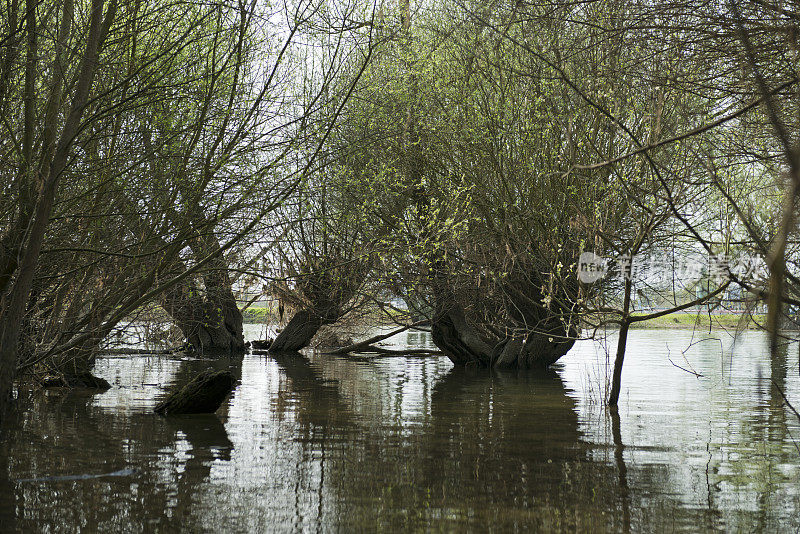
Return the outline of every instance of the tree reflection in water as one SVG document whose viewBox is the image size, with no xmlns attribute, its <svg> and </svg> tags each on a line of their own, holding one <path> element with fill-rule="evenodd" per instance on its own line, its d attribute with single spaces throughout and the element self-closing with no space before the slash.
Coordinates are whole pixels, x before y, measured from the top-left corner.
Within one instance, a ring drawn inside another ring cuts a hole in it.
<svg viewBox="0 0 800 534">
<path fill-rule="evenodd" d="M 604 407 L 587 405 L 568 369 L 548 374 L 454 370 L 445 360 L 401 358 L 355 360 L 318 355 L 246 356 L 243 362 L 163 359 L 106 361 L 102 372 L 118 385 L 101 397 L 65 391 L 22 391 L 24 404 L 0 448 L 0 515 L 0 531 L 130 531 L 479 530 L 657 531 L 667 529 L 759 529 L 772 531 L 796 521 L 797 493 L 790 476 L 798 464 L 790 433 L 796 428 L 771 380 L 794 396 L 798 385 L 785 354 L 776 360 L 738 359 L 722 378 L 679 391 L 676 386 L 695 385 L 682 374 L 668 377 L 653 348 L 641 352 L 628 369 L 631 384 L 661 381 L 652 391 L 634 390 L 623 411 L 608 415 Z M 162 418 L 150 412 L 170 383 L 185 382 L 206 367 L 230 368 L 242 383 L 217 415 Z M 132 476 L 80 480 L 20 481 L 50 476 L 110 473 L 127 467 L 137 470 Z M 708 375 L 719 363 L 718 351 L 695 355 L 693 362 Z"/>
<path fill-rule="evenodd" d="M 575 526 L 589 529 L 595 520 L 610 521 L 602 513 L 617 494 L 612 466 L 593 465 L 587 469 L 585 446 L 581 443 L 575 406 L 557 373 L 505 372 L 472 372 L 453 369 L 436 382 L 423 425 L 409 428 L 397 425 L 382 413 L 383 422 L 374 419 L 362 409 L 358 416 L 348 405 L 348 397 L 337 390 L 336 382 L 322 378 L 326 365 L 312 365 L 300 356 L 275 358 L 287 379 L 285 396 L 292 396 L 302 438 L 306 443 L 305 454 L 318 457 L 335 504 L 320 519 L 345 527 L 360 528 L 406 527 L 421 528 L 440 521 L 455 526 Z M 346 448 L 334 446 L 325 451 L 326 439 L 354 421 L 360 425 L 360 434 L 347 439 Z M 342 370 L 342 363 L 329 366 Z M 359 378 L 343 376 L 345 381 Z M 325 508 L 322 498 L 318 506 Z"/>
<path fill-rule="evenodd" d="M 72 531 L 78 526 L 87 531 L 152 531 L 156 525 L 159 531 L 203 531 L 202 518 L 194 509 L 198 490 L 207 479 L 214 462 L 229 460 L 232 447 L 224 426 L 217 415 L 207 415 L 165 418 L 146 412 L 127 413 L 122 410 L 105 410 L 93 405 L 93 395 L 84 391 L 37 391 L 27 400 L 29 404 L 8 444 L 8 451 L 15 464 L 12 471 L 34 473 L 44 476 L 100 475 L 132 467 L 135 471 L 131 476 L 70 480 L 11 482 L 13 489 L 2 494 L 13 496 L 17 526 L 22 531 L 46 529 Z M 192 376 L 207 366 L 231 368 L 236 373 L 237 364 L 229 361 L 188 361 L 181 363 L 177 376 L 179 380 Z M 8 502 L 0 501 L 0 517 L 8 513 Z M 4 520 L 2 532 L 12 530 Z"/>
</svg>

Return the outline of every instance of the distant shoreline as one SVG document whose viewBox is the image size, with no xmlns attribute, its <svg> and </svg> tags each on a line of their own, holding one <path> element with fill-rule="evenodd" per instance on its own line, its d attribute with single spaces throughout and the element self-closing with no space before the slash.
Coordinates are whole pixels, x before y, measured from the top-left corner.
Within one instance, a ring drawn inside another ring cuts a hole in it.
<svg viewBox="0 0 800 534">
<path fill-rule="evenodd" d="M 766 314 L 721 313 L 689 312 L 678 312 L 643 322 L 632 323 L 630 329 L 672 329 L 677 328 L 681 329 L 704 328 L 720 328 L 730 330 L 760 330 L 766 322 Z M 243 312 L 243 319 L 246 324 L 278 323 L 278 316 L 267 308 L 251 307 Z M 788 328 L 792 330 L 800 329 L 800 328 Z"/>
<path fill-rule="evenodd" d="M 647 321 L 632 323 L 630 329 L 637 329 L 704 328 L 712 328 L 757 330 L 762 329 L 761 325 L 766 324 L 766 314 L 755 314 L 751 315 L 735 313 L 711 314 L 700 312 L 678 312 Z"/>
</svg>

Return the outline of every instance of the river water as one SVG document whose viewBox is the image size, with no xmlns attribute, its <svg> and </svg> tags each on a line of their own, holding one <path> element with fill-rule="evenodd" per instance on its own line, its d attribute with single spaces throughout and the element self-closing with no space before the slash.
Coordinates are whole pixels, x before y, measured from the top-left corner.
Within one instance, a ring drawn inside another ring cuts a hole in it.
<svg viewBox="0 0 800 534">
<path fill-rule="evenodd" d="M 634 330 L 630 335 L 618 418 L 603 408 L 609 357 L 602 344 L 583 340 L 547 375 L 454 370 L 446 357 L 340 358 L 318 354 L 295 356 L 246 355 L 244 359 L 209 361 L 157 356 L 100 358 L 95 371 L 115 386 L 100 395 L 53 390 L 20 392 L 19 404 L 26 407 L 6 431 L 0 452 L 0 532 L 253 532 L 417 530 L 450 531 L 740 531 L 797 532 L 800 528 L 800 424 L 777 388 L 800 410 L 797 345 L 791 345 L 772 363 L 762 333 L 747 332 L 735 340 L 725 332 L 701 333 L 688 330 Z M 152 413 L 153 406 L 171 384 L 184 381 L 206 367 L 231 368 L 242 381 L 217 415 L 163 418 Z M 426 333 L 404 333 L 391 340 L 395 348 L 432 346 Z"/>
</svg>

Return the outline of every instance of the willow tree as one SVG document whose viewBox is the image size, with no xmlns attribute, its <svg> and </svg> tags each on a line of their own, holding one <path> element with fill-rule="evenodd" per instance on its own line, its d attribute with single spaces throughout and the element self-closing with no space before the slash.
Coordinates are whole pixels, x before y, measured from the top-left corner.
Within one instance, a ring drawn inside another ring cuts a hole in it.
<svg viewBox="0 0 800 534">
<path fill-rule="evenodd" d="M 17 367 L 60 375 L 63 385 L 93 386 L 99 383 L 90 373 L 94 357 L 103 339 L 132 311 L 148 301 L 143 298 L 163 283 L 164 266 L 180 260 L 180 252 L 196 239 L 198 230 L 207 235 L 210 226 L 200 229 L 178 214 L 188 210 L 175 205 L 183 192 L 184 206 L 191 203 L 178 176 L 164 174 L 179 149 L 190 151 L 191 145 L 175 131 L 158 128 L 171 119 L 165 109 L 167 101 L 188 110 L 186 93 L 199 84 L 198 73 L 187 67 L 188 58 L 206 58 L 197 52 L 226 31 L 219 19 L 231 14 L 220 6 L 206 6 L 187 12 L 184 6 L 139 2 L 121 9 L 105 21 L 103 31 L 114 38 L 97 56 L 91 96 L 83 106 L 84 120 L 71 135 L 75 148 L 54 192 L 55 200 L 40 260 L 22 321 L 23 337 L 18 347 Z M 42 144 L 48 145 L 63 113 L 60 94 L 46 98 Z M 63 7 L 61 44 L 82 38 L 79 28 L 70 32 L 74 8 L 68 1 Z M 52 71 L 69 80 L 69 57 L 55 56 Z M 242 34 L 241 24 L 234 24 L 226 33 Z M 197 137 L 209 125 L 193 124 Z M 52 23 L 46 13 L 40 15 L 44 25 Z M 180 134 L 184 134 L 190 125 L 182 124 Z M 241 58 L 238 68 L 243 69 L 247 59 Z M 239 20 L 245 20 L 249 12 L 243 11 Z"/>
<path fill-rule="evenodd" d="M 53 211 L 23 323 L 25 327 L 18 367 L 61 376 L 64 385 L 94 385 L 98 383 L 89 373 L 101 342 L 158 282 L 158 274 L 166 262 L 174 261 L 193 236 L 187 224 L 176 224 L 174 214 L 176 180 L 157 171 L 167 166 L 168 157 L 153 148 L 152 132 L 159 120 L 155 117 L 167 87 L 173 100 L 180 102 L 180 91 L 196 80 L 186 66 L 187 51 L 197 44 L 208 28 L 213 8 L 187 13 L 184 7 L 139 2 L 121 9 L 108 29 L 116 38 L 99 57 L 100 68 L 94 79 L 94 97 L 87 106 L 86 119 L 76 140 L 78 147 L 56 193 L 59 200 Z M 159 147 L 178 143 L 174 131 L 158 139 Z M 152 110 L 146 122 L 142 109 Z M 157 20 L 163 31 L 153 29 Z M 164 32 L 171 33 L 170 39 L 164 40 Z"/>
<path fill-rule="evenodd" d="M 366 289 L 374 263 L 374 255 L 370 241 L 372 237 L 364 223 L 365 215 L 347 200 L 345 170 L 332 161 L 324 166 L 324 172 L 312 177 L 280 212 L 285 218 L 289 227 L 284 233 L 275 253 L 275 260 L 269 285 L 271 294 L 279 298 L 282 308 L 290 310 L 292 316 L 270 346 L 270 352 L 283 352 L 296 351 L 309 345 L 323 326 L 332 325 L 359 310 L 363 310 L 369 301 Z"/>
<path fill-rule="evenodd" d="M 614 194 L 605 173 L 585 177 L 569 171 L 599 148 L 612 145 L 616 138 L 601 113 L 578 98 L 565 81 L 569 71 L 578 71 L 581 63 L 566 52 L 581 47 L 585 28 L 534 11 L 525 15 L 477 7 L 473 10 L 459 5 L 419 12 L 412 25 L 410 3 L 400 3 L 400 24 L 394 27 L 387 16 L 382 29 L 390 38 L 369 71 L 340 132 L 352 145 L 348 163 L 363 183 L 369 213 L 386 258 L 387 277 L 403 280 L 393 286 L 407 301 L 428 303 L 418 307 L 430 316 L 434 343 L 458 365 L 548 367 L 566 353 L 579 335 L 581 297 L 592 289 L 579 286 L 574 265 L 587 239 L 587 228 L 603 227 L 611 233 L 624 223 L 626 206 L 605 202 Z M 549 57 L 536 52 L 557 42 L 565 58 Z"/>
<path fill-rule="evenodd" d="M 292 352 L 308 346 L 323 326 L 335 324 L 349 313 L 364 305 L 364 296 L 359 292 L 369 273 L 369 257 L 360 257 L 363 251 L 340 247 L 348 241 L 333 242 L 322 239 L 310 247 L 307 241 L 302 244 L 302 250 L 283 251 L 286 277 L 273 285 L 272 294 L 279 298 L 282 306 L 287 306 L 293 315 L 269 347 L 271 352 Z M 292 248 L 299 249 L 296 242 Z"/>
<path fill-rule="evenodd" d="M 300 2 L 285 8 L 289 25 L 285 28 L 271 21 L 270 7 L 226 8 L 215 14 L 211 32 L 186 52 L 191 67 L 178 75 L 178 83 L 188 74 L 191 81 L 179 84 L 178 95 L 148 112 L 140 120 L 150 125 L 145 139 L 165 164 L 151 170 L 171 180 L 172 208 L 166 217 L 174 233 L 188 227 L 187 249 L 165 266 L 161 275 L 168 279 L 182 274 L 207 257 L 214 258 L 203 269 L 163 292 L 160 303 L 183 332 L 192 348 L 199 352 L 244 352 L 242 316 L 232 290 L 231 266 L 252 264 L 256 248 L 249 245 L 268 233 L 267 222 L 251 228 L 241 243 L 226 256 L 218 253 L 226 236 L 243 236 L 242 228 L 282 205 L 318 166 L 326 165 L 319 155 L 339 103 L 347 99 L 347 86 L 331 88 L 331 80 L 343 63 L 342 55 L 365 34 L 334 29 L 322 3 Z M 322 32 L 333 51 L 323 57 L 309 58 L 309 49 L 316 40 L 316 34 Z M 355 6 L 341 4 L 345 16 L 353 15 Z"/>
<path fill-rule="evenodd" d="M 317 151 L 300 164 L 290 156 L 311 123 L 321 133 L 330 128 L 317 111 L 327 96 L 346 102 L 347 94 L 326 89 L 339 64 L 339 54 L 310 66 L 290 52 L 306 45 L 296 37 L 309 28 L 320 32 L 317 2 L 299 2 L 286 7 L 286 19 L 255 4 L 169 4 L 142 1 L 118 7 L 116 2 L 77 6 L 68 0 L 10 10 L 5 25 L 2 96 L 4 185 L 2 277 L 0 392 L 7 399 L 16 370 L 58 373 L 66 385 L 97 385 L 89 371 L 104 338 L 146 304 L 161 301 L 197 349 L 242 350 L 241 316 L 231 293 L 230 262 L 251 253 L 248 242 L 264 225 L 266 216 L 283 202 L 306 177 L 326 137 L 317 137 Z M 303 69 L 316 69 L 314 91 L 303 93 Z M 331 34 L 347 39 L 350 30 L 340 28 Z M 369 34 L 368 27 L 359 32 L 358 40 Z"/>
<path fill-rule="evenodd" d="M 51 13 L 50 9 L 35 2 L 27 2 L 24 7 L 15 4 L 5 17 L 6 63 L 1 95 L 4 131 L 3 152 L 4 200 L 8 201 L 4 217 L 0 266 L 0 357 L 0 409 L 9 399 L 17 361 L 17 348 L 40 254 L 60 183 L 72 161 L 73 146 L 84 125 L 84 116 L 89 103 L 100 58 L 116 17 L 118 5 L 115 1 L 97 0 L 77 7 L 85 16 L 74 20 L 75 5 L 70 1 L 52 6 L 58 30 L 44 33 L 42 29 Z M 24 56 L 16 53 L 24 49 Z"/>
</svg>

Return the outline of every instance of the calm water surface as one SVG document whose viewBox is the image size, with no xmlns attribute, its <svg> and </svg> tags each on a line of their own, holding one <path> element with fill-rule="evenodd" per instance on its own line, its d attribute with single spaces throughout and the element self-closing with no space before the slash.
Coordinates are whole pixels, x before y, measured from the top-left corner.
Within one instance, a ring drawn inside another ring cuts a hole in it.
<svg viewBox="0 0 800 534">
<path fill-rule="evenodd" d="M 0 446 L 0 531 L 91 532 L 221 532 L 426 530 L 441 531 L 645 531 L 702 530 L 800 532 L 800 424 L 772 383 L 772 378 L 800 409 L 797 345 L 771 363 L 762 334 L 746 333 L 735 342 L 725 332 L 699 333 L 683 330 L 635 330 L 630 335 L 619 417 L 611 417 L 602 406 L 608 362 L 603 345 L 580 341 L 551 375 L 455 371 L 445 358 L 338 358 L 324 355 L 288 356 L 249 355 L 234 361 L 187 360 L 174 357 L 111 357 L 99 360 L 95 371 L 115 386 L 100 396 L 52 390 L 21 392 L 20 403 L 28 408 L 13 424 Z M 151 414 L 153 406 L 171 384 L 185 381 L 205 367 L 231 368 L 242 381 L 217 415 L 165 418 Z M 431 346 L 426 334 L 403 334 L 394 339 L 395 346 Z"/>
</svg>

